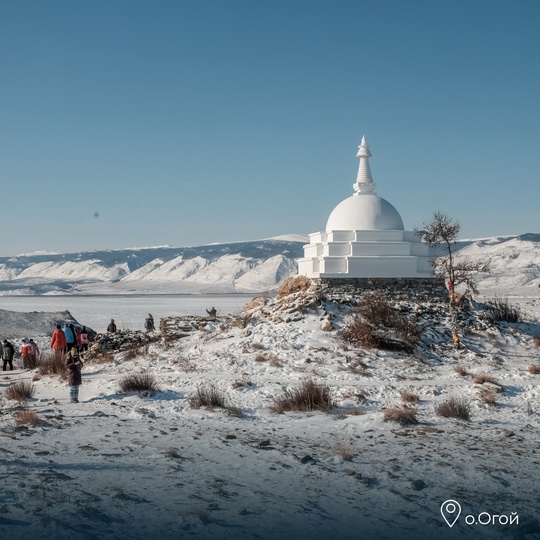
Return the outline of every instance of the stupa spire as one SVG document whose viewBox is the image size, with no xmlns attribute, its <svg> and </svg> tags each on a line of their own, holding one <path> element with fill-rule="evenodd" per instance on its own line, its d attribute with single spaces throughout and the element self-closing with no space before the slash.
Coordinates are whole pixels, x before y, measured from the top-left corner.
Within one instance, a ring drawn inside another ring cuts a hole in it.
<svg viewBox="0 0 540 540">
<path fill-rule="evenodd" d="M 372 155 L 364 135 L 363 137 L 356 157 L 360 158 L 359 168 L 356 183 L 352 185 L 356 192 L 355 195 L 357 195 L 374 192 L 376 184 L 373 180 L 369 164 L 369 159 Z"/>
</svg>

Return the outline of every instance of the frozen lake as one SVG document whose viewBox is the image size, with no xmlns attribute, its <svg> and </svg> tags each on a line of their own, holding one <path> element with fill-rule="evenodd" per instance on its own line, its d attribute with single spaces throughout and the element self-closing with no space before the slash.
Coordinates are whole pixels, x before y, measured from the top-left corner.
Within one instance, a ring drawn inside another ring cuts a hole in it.
<svg viewBox="0 0 540 540">
<path fill-rule="evenodd" d="M 61 311 L 68 310 L 80 323 L 88 326 L 100 333 L 105 330 L 111 318 L 114 318 L 119 328 L 135 330 L 143 330 L 144 319 L 151 312 L 157 324 L 160 318 L 165 316 L 186 315 L 205 315 L 208 308 L 215 307 L 219 315 L 238 312 L 254 295 L 234 294 L 232 295 L 146 295 L 124 296 L 44 296 L 22 297 L 0 297 L 0 309 L 25 312 L 40 311 Z"/>
</svg>

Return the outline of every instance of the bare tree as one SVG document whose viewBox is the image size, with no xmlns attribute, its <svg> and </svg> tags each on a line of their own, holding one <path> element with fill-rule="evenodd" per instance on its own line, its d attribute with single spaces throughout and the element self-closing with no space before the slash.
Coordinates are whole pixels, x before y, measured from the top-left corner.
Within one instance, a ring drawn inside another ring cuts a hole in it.
<svg viewBox="0 0 540 540">
<path fill-rule="evenodd" d="M 485 260 L 473 261 L 459 260 L 454 253 L 454 249 L 461 226 L 457 220 L 452 220 L 448 215 L 436 210 L 432 220 L 421 228 L 414 228 L 415 233 L 423 239 L 429 246 L 442 246 L 446 255 L 434 258 L 430 261 L 436 275 L 441 276 L 449 280 L 449 295 L 452 299 L 456 287 L 463 284 L 474 294 L 479 294 L 474 278 L 479 273 L 485 273 L 490 271 L 490 262 Z"/>
</svg>

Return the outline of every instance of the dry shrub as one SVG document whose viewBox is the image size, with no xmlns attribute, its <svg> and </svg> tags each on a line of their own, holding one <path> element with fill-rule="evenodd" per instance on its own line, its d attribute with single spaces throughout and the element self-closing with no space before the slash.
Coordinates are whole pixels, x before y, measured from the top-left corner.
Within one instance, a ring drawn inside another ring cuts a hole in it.
<svg viewBox="0 0 540 540">
<path fill-rule="evenodd" d="M 141 373 L 134 373 L 124 376 L 119 382 L 121 392 L 148 392 L 153 393 L 158 390 L 158 389 L 154 375 L 148 372 L 143 372 Z"/>
<path fill-rule="evenodd" d="M 404 403 L 417 404 L 419 403 L 420 399 L 420 397 L 416 394 L 407 391 L 403 391 L 401 394 L 401 398 Z"/>
<path fill-rule="evenodd" d="M 225 408 L 227 400 L 225 393 L 214 384 L 209 384 L 205 385 L 199 385 L 195 396 L 190 399 L 190 403 L 192 407 L 197 409 L 203 407 L 213 408 L 216 407 Z"/>
<path fill-rule="evenodd" d="M 261 353 L 260 353 L 256 355 L 254 359 L 255 362 L 263 362 L 268 360 L 267 356 L 265 354 Z"/>
<path fill-rule="evenodd" d="M 465 376 L 468 374 L 467 369 L 461 366 L 455 366 L 454 369 L 455 373 L 461 376 Z"/>
<path fill-rule="evenodd" d="M 486 404 L 491 406 L 495 406 L 497 403 L 496 398 L 496 394 L 492 392 L 488 391 L 486 392 L 482 392 L 480 397 L 482 401 Z"/>
<path fill-rule="evenodd" d="M 182 455 L 177 448 L 173 447 L 170 447 L 165 450 L 164 455 L 172 459 L 179 459 L 183 456 Z"/>
<path fill-rule="evenodd" d="M 499 381 L 496 378 L 492 376 L 487 373 L 477 373 L 479 374 L 475 374 L 472 378 L 472 382 L 476 384 L 480 384 L 489 383 L 497 385 L 500 385 Z"/>
<path fill-rule="evenodd" d="M 498 297 L 493 300 L 486 302 L 483 308 L 484 315 L 488 322 L 493 323 L 501 321 L 516 323 L 521 321 L 521 312 L 519 306 L 515 306 L 510 304 L 507 298 L 502 298 Z"/>
<path fill-rule="evenodd" d="M 52 352 L 43 354 L 39 366 L 39 373 L 42 375 L 65 375 L 65 357 L 66 356 L 62 355 L 58 357 Z"/>
<path fill-rule="evenodd" d="M 242 418 L 243 416 L 243 412 L 241 408 L 237 406 L 230 404 L 229 404 L 224 407 L 225 412 L 230 416 L 233 416 L 238 418 Z"/>
<path fill-rule="evenodd" d="M 436 405 L 435 412 L 440 416 L 447 418 L 454 418 L 467 421 L 470 420 L 471 408 L 468 401 L 462 398 L 450 398 Z"/>
<path fill-rule="evenodd" d="M 276 355 L 271 355 L 269 365 L 272 367 L 279 368 L 277 367 L 282 367 L 282 364 L 279 359 Z"/>
<path fill-rule="evenodd" d="M 35 411 L 27 409 L 23 409 L 23 410 L 15 412 L 14 416 L 15 422 L 19 425 L 30 425 L 34 427 L 38 424 L 40 419 L 38 415 Z"/>
<path fill-rule="evenodd" d="M 232 388 L 235 389 L 253 385 L 253 384 L 246 374 L 243 374 L 242 379 L 237 380 L 231 384 Z"/>
<path fill-rule="evenodd" d="M 277 297 L 278 299 L 295 293 L 307 291 L 310 287 L 311 283 L 310 279 L 305 276 L 292 276 L 285 279 L 280 285 L 277 292 Z"/>
<path fill-rule="evenodd" d="M 13 383 L 12 383 L 6 388 L 4 392 L 7 399 L 12 400 L 23 401 L 32 398 L 35 392 L 35 386 L 29 381 L 18 381 Z"/>
<path fill-rule="evenodd" d="M 358 347 L 374 348 L 407 352 L 412 354 L 419 339 L 419 334 L 415 318 L 406 316 L 397 309 L 391 306 L 387 295 L 381 291 L 363 294 L 358 306 L 340 333 L 341 339 L 348 344 Z"/>
<path fill-rule="evenodd" d="M 39 355 L 34 355 L 26 358 L 25 363 L 26 365 L 26 369 L 32 370 L 38 367 L 40 363 L 40 360 Z"/>
<path fill-rule="evenodd" d="M 404 407 L 392 407 L 384 410 L 384 422 L 394 422 L 398 423 L 403 426 L 418 424 L 417 415 L 417 410 L 412 408 Z"/>
<path fill-rule="evenodd" d="M 333 451 L 334 453 L 339 456 L 345 461 L 353 461 L 354 455 L 353 449 L 350 444 L 348 445 L 342 442 L 335 444 Z"/>
<path fill-rule="evenodd" d="M 197 370 L 197 369 L 196 365 L 187 358 L 183 356 L 179 356 L 179 357 L 171 359 L 171 363 L 178 367 L 185 372 L 193 372 Z"/>
<path fill-rule="evenodd" d="M 243 413 L 241 408 L 229 402 L 229 400 L 224 391 L 220 390 L 215 384 L 212 383 L 198 386 L 196 395 L 190 398 L 190 404 L 192 408 L 198 409 L 204 407 L 211 409 L 218 407 L 224 410 L 230 416 L 242 417 Z"/>
<path fill-rule="evenodd" d="M 533 343 L 536 347 L 540 347 L 540 336 L 534 336 L 533 339 Z"/>
<path fill-rule="evenodd" d="M 528 365 L 528 369 L 529 373 L 537 375 L 540 374 L 540 364 L 535 363 Z"/>
<path fill-rule="evenodd" d="M 262 343 L 258 342 L 253 342 L 251 345 L 252 349 L 257 350 L 264 350 L 265 348 L 265 347 Z"/>
<path fill-rule="evenodd" d="M 286 391 L 285 396 L 275 399 L 272 407 L 272 411 L 280 414 L 286 411 L 312 411 L 317 410 L 325 412 L 330 412 L 335 405 L 331 398 L 329 386 L 323 385 L 317 385 L 310 378 L 302 382 L 300 387 Z"/>
</svg>

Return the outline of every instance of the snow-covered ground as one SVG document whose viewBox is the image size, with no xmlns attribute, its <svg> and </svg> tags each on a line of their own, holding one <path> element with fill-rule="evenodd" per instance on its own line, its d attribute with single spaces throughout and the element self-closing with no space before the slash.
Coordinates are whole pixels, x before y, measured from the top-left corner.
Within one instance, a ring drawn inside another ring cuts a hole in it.
<svg viewBox="0 0 540 540">
<path fill-rule="evenodd" d="M 526 300 L 526 324 L 472 327 L 461 336 L 466 349 L 452 348 L 448 320 L 422 315 L 422 350 L 414 354 L 345 347 L 335 331 L 322 331 L 328 317 L 320 310 L 294 313 L 292 322 L 274 322 L 254 311 L 243 329 L 230 324 L 228 318 L 212 322 L 176 342 L 152 345 L 147 353 L 130 360 L 119 353 L 111 363 L 86 362 L 79 404 L 70 404 L 68 388 L 58 377 L 44 376 L 35 381 L 36 395 L 27 406 L 41 418 L 36 427 L 13 424 L 18 404 L 3 398 L 0 435 L 0 531 L 5 538 L 111 539 L 236 538 L 240 539 L 503 538 L 540 538 L 538 515 L 540 376 L 529 373 L 528 365 L 540 362 L 540 352 L 532 337 L 540 334 L 540 303 Z M 271 409 L 274 399 L 308 378 L 329 386 L 337 406 L 330 415 L 323 412 L 274 414 Z M 193 409 L 189 402 L 199 386 L 214 383 L 243 414 L 240 418 L 221 410 Z M 419 395 L 418 424 L 406 427 L 383 421 L 383 408 L 400 405 L 404 390 Z M 119 382 L 123 376 L 146 371 L 154 375 L 160 390 L 153 396 L 120 393 Z M 450 397 L 465 397 L 473 409 L 470 423 L 436 416 L 435 405 Z M 472 375 L 485 372 L 498 379 L 504 391 L 496 396 L 497 405 L 486 405 L 480 398 L 481 387 L 472 383 Z M 517 511 L 520 524 L 466 525 L 465 516 L 510 515 Z M 463 513 L 452 529 L 444 523 L 439 506 L 450 498 L 460 502 Z M 31 380 L 35 373 L 19 370 L 2 374 L 0 388 L 18 380 Z M 332 307 L 334 322 L 339 328 L 347 308 Z M 459 366 L 469 374 L 461 377 L 454 369 Z"/>
</svg>

